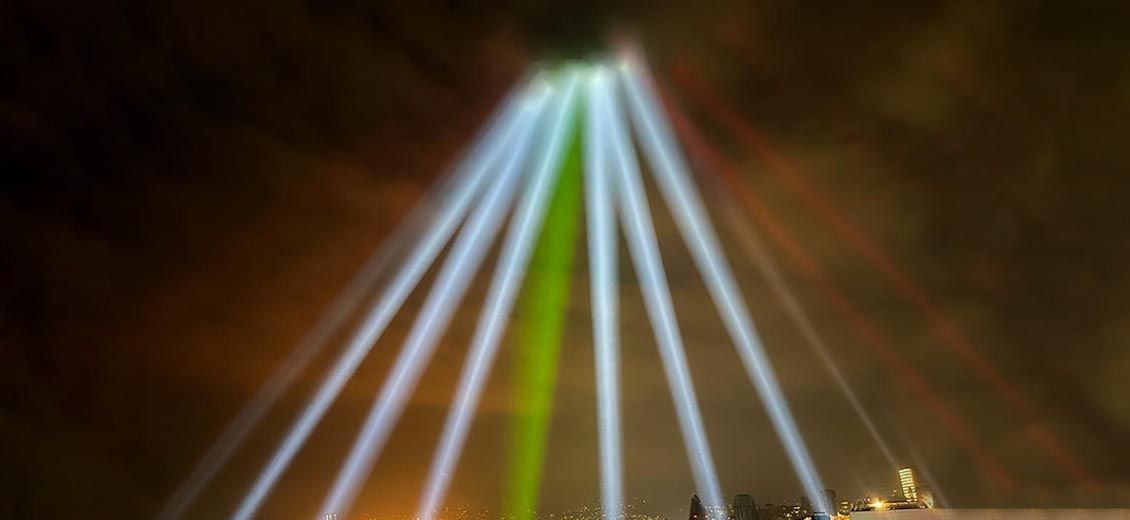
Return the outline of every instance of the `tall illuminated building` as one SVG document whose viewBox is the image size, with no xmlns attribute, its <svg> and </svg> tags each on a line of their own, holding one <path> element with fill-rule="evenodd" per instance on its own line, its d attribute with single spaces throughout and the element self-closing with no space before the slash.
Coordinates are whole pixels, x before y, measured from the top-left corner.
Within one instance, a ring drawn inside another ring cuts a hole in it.
<svg viewBox="0 0 1130 520">
<path fill-rule="evenodd" d="M 916 502 L 918 499 L 917 485 L 911 467 L 905 467 L 898 470 L 899 480 L 904 500 L 911 502 Z"/>
</svg>

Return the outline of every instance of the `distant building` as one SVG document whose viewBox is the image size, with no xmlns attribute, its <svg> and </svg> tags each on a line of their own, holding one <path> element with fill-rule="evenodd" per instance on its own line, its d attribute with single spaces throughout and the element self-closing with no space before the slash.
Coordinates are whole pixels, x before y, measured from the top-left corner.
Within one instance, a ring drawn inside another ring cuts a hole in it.
<svg viewBox="0 0 1130 520">
<path fill-rule="evenodd" d="M 809 516 L 813 512 L 812 504 L 810 500 L 807 496 L 801 496 L 800 501 L 799 510 L 801 518 Z"/>
<path fill-rule="evenodd" d="M 787 507 L 783 505 L 779 505 L 771 503 L 767 503 L 762 507 L 758 509 L 759 520 L 782 520 L 786 518 L 788 511 Z"/>
<path fill-rule="evenodd" d="M 734 497 L 732 509 L 733 520 L 760 520 L 754 499 L 751 495 L 745 494 L 739 494 Z"/>
<path fill-rule="evenodd" d="M 903 500 L 910 502 L 917 502 L 918 498 L 917 487 L 913 471 L 910 467 L 906 467 L 899 469 L 898 474 Z"/>
<path fill-rule="evenodd" d="M 708 520 L 706 511 L 698 495 L 694 494 L 691 499 L 688 520 Z"/>
</svg>

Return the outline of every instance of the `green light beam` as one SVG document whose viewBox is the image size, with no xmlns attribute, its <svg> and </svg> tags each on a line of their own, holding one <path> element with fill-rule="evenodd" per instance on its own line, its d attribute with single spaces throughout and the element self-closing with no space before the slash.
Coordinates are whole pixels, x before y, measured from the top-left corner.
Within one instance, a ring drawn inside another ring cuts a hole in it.
<svg viewBox="0 0 1130 520">
<path fill-rule="evenodd" d="M 508 466 L 509 483 L 504 492 L 504 508 L 507 518 L 514 520 L 530 520 L 537 505 L 550 417 L 566 308 L 569 302 L 571 281 L 581 203 L 581 180 L 582 160 L 580 132 L 581 109 L 574 112 L 570 145 L 562 163 L 557 185 L 538 244 L 531 262 L 520 305 L 521 319 L 517 321 L 518 342 L 513 362 L 513 399 L 515 411 L 511 421 Z"/>
</svg>

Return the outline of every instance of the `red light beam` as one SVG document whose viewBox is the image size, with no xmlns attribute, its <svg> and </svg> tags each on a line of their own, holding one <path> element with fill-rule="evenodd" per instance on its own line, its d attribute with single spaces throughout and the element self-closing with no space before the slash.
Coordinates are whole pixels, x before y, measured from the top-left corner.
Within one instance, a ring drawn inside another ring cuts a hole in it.
<svg viewBox="0 0 1130 520">
<path fill-rule="evenodd" d="M 720 123 L 750 149 L 768 172 L 772 174 L 828 224 L 861 256 L 868 260 L 926 319 L 944 346 L 958 356 L 995 389 L 1000 397 L 1023 417 L 1029 439 L 1065 472 L 1092 489 L 1097 489 L 1098 483 L 1077 460 L 1042 423 L 1037 410 L 978 350 L 960 330 L 912 279 L 868 235 L 810 183 L 805 175 L 786 157 L 775 150 L 758 130 L 744 120 L 717 95 L 686 60 L 678 59 L 671 69 L 676 81 L 688 92 Z"/>
<path fill-rule="evenodd" d="M 812 279 L 852 327 L 866 346 L 890 369 L 894 372 L 922 399 L 948 432 L 955 437 L 997 486 L 1006 491 L 1015 490 L 1015 483 L 1010 475 L 977 441 L 961 418 L 914 368 L 893 349 L 883 334 L 852 304 L 815 261 L 793 237 L 792 233 L 784 227 L 744 182 L 732 165 L 706 143 L 683 114 L 668 102 L 667 110 L 682 141 L 692 156 L 704 166 L 703 170 L 711 173 L 724 182 L 730 193 L 737 197 L 745 210 L 756 223 L 766 230 L 771 239 L 785 252 L 787 256 L 808 278 Z"/>
</svg>

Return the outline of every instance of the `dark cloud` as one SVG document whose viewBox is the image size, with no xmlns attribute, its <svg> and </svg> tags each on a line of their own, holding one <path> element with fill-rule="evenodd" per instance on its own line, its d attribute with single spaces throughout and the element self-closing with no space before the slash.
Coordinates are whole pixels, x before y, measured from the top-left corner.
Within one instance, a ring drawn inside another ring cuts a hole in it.
<svg viewBox="0 0 1130 520">
<path fill-rule="evenodd" d="M 632 5 L 515 3 L 488 8 L 448 4 L 267 2 L 13 3 L 0 24 L 0 60 L 7 78 L 0 86 L 0 345 L 0 444 L 7 469 L 0 480 L 0 515 L 15 517 L 147 518 L 366 258 L 458 152 L 529 61 L 592 55 L 617 31 L 640 38 L 662 83 L 676 55 L 695 63 L 710 83 L 913 275 L 997 367 L 1031 399 L 1051 429 L 1095 476 L 1110 483 L 1101 495 L 1087 495 L 1025 440 L 1023 421 L 941 345 L 924 320 L 875 271 L 677 88 L 674 97 L 711 139 L 740 164 L 751 185 L 894 344 L 968 420 L 981 444 L 1017 476 L 1023 492 L 1002 496 L 977 472 L 968 456 L 871 355 L 809 280 L 780 261 L 852 381 L 888 436 L 915 445 L 957 505 L 1126 505 L 1129 420 L 1124 388 L 1130 303 L 1126 135 L 1130 135 L 1130 38 L 1122 27 L 1126 9 L 1105 3 L 1041 2 L 988 6 L 981 2 L 900 2 L 641 7 Z M 653 209 L 724 489 L 770 501 L 792 500 L 800 490 L 677 234 L 652 191 Z M 754 315 L 827 484 L 847 497 L 892 484 L 885 464 L 749 261 L 726 242 Z M 691 479 L 634 275 L 622 273 L 628 490 L 661 513 L 677 515 L 691 489 Z M 597 498 L 592 366 L 584 261 L 577 262 L 551 430 L 543 507 L 560 511 Z M 361 500 L 373 511 L 405 513 L 412 508 L 477 314 L 473 304 L 459 314 Z M 404 311 L 283 481 L 267 512 L 277 518 L 314 509 L 413 318 Z M 452 493 L 454 500 L 497 507 L 510 403 L 508 347 L 488 390 Z M 201 500 L 201 519 L 226 514 L 328 361 L 320 359 Z M 481 279 L 468 301 L 481 301 L 486 285 Z"/>
</svg>

